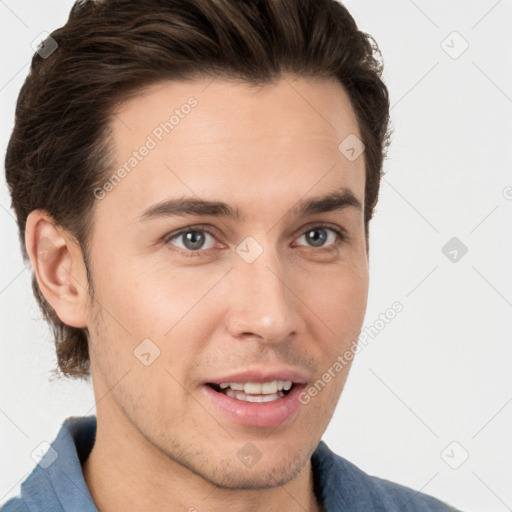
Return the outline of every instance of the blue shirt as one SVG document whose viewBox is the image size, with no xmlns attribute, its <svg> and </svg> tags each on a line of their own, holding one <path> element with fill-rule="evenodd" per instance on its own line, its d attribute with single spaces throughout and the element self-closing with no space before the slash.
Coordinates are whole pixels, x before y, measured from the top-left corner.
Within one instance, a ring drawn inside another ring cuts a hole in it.
<svg viewBox="0 0 512 512">
<path fill-rule="evenodd" d="M 32 472 L 21 485 L 21 496 L 11 499 L 1 508 L 0 512 L 98 512 L 84 479 L 81 466 L 88 456 L 93 446 L 96 432 L 96 415 L 84 417 L 71 417 L 65 420 L 54 442 Z M 447 512 L 456 510 L 434 498 L 394 483 L 368 475 L 346 460 L 332 452 L 322 440 L 311 457 L 315 490 L 315 494 L 321 498 L 325 512 Z"/>
</svg>

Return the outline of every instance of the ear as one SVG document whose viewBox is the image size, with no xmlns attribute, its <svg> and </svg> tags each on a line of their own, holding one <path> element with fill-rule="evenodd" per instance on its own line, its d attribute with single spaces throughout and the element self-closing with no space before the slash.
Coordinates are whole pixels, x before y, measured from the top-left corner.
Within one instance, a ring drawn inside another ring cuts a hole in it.
<svg viewBox="0 0 512 512">
<path fill-rule="evenodd" d="M 25 243 L 39 288 L 46 300 L 52 306 L 61 322 L 72 327 L 87 328 L 87 306 L 89 299 L 86 269 L 81 249 L 75 239 L 68 230 L 58 226 L 50 215 L 45 210 L 33 210 L 28 216 L 25 231 Z"/>
</svg>

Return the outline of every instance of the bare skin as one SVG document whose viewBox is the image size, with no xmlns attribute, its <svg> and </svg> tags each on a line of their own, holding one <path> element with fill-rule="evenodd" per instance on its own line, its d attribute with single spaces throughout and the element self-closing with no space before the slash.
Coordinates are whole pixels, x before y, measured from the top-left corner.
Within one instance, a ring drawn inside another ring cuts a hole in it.
<svg viewBox="0 0 512 512">
<path fill-rule="evenodd" d="M 238 370 L 288 368 L 307 376 L 308 385 L 315 383 L 358 336 L 364 319 L 368 289 L 368 265 L 362 209 L 353 206 L 302 216 L 292 212 L 297 202 L 348 189 L 363 206 L 365 181 L 364 154 L 351 162 L 337 148 L 350 133 L 361 137 L 355 115 L 343 87 L 335 81 L 288 76 L 259 89 L 220 79 L 159 83 L 119 107 L 112 121 L 114 165 L 106 180 L 152 136 L 157 143 L 135 167 L 96 201 L 89 259 L 95 299 L 88 301 L 86 273 L 82 253 L 72 237 L 43 211 L 32 211 L 27 222 L 26 241 L 40 288 L 63 322 L 88 329 L 98 428 L 95 444 L 82 472 L 100 512 L 148 510 L 161 511 L 321 511 L 321 504 L 313 492 L 311 456 L 329 423 L 346 380 L 350 365 L 345 366 L 320 393 L 288 420 L 275 427 L 243 426 L 227 416 L 205 395 L 205 382 Z M 242 219 L 196 214 L 139 220 L 144 211 L 158 202 L 184 196 L 227 203 L 244 214 Z M 182 109 L 178 124 L 158 141 L 153 131 L 192 96 L 198 101 L 192 109 Z M 147 338 L 160 352 L 150 365 L 143 364 L 133 351 Z M 249 264 L 236 249 L 249 236 L 263 251 Z M 248 442 L 255 446 L 262 457 L 249 468 L 236 456 Z M 191 248 L 184 236 L 172 236 L 187 227 L 205 237 L 202 248 Z M 51 240 L 49 257 L 37 258 L 39 247 Z M 312 245 L 310 231 L 326 237 L 323 245 Z M 333 229 L 341 229 L 346 238 L 342 241 Z"/>
</svg>

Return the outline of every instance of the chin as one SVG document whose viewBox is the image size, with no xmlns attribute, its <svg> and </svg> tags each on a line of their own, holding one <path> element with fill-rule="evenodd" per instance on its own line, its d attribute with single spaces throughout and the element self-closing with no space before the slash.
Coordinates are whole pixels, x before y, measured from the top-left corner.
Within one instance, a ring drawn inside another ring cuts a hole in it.
<svg viewBox="0 0 512 512">
<path fill-rule="evenodd" d="M 274 447 L 262 448 L 261 453 L 252 442 L 247 442 L 239 449 L 234 457 L 226 457 L 226 452 L 210 464 L 209 471 L 206 466 L 203 467 L 202 476 L 221 488 L 232 489 L 267 489 L 282 486 L 294 479 L 304 468 L 309 462 L 310 454 L 307 447 L 303 445 L 294 451 L 284 449 L 280 450 Z"/>
<path fill-rule="evenodd" d="M 241 468 L 238 466 L 229 471 L 227 466 L 223 466 L 222 471 L 214 471 L 210 478 L 205 477 L 220 488 L 238 490 L 258 490 L 273 488 L 285 485 L 296 477 L 300 473 L 308 459 L 299 461 L 285 462 L 281 459 L 277 465 L 269 461 L 264 466 L 261 460 L 254 466 L 250 468 Z"/>
</svg>

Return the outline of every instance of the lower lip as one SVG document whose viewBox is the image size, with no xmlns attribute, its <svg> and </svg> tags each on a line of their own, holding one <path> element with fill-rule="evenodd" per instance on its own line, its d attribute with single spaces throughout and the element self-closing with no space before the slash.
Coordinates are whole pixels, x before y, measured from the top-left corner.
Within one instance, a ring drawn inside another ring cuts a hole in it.
<svg viewBox="0 0 512 512">
<path fill-rule="evenodd" d="M 209 401 L 215 408 L 219 410 L 233 422 L 244 425 L 262 427 L 276 427 L 288 420 L 291 422 L 296 415 L 301 404 L 298 398 L 301 391 L 305 388 L 305 384 L 295 384 L 288 394 L 281 398 L 271 402 L 261 402 L 257 403 L 238 400 L 216 391 L 208 385 L 204 385 L 203 388 Z"/>
</svg>

